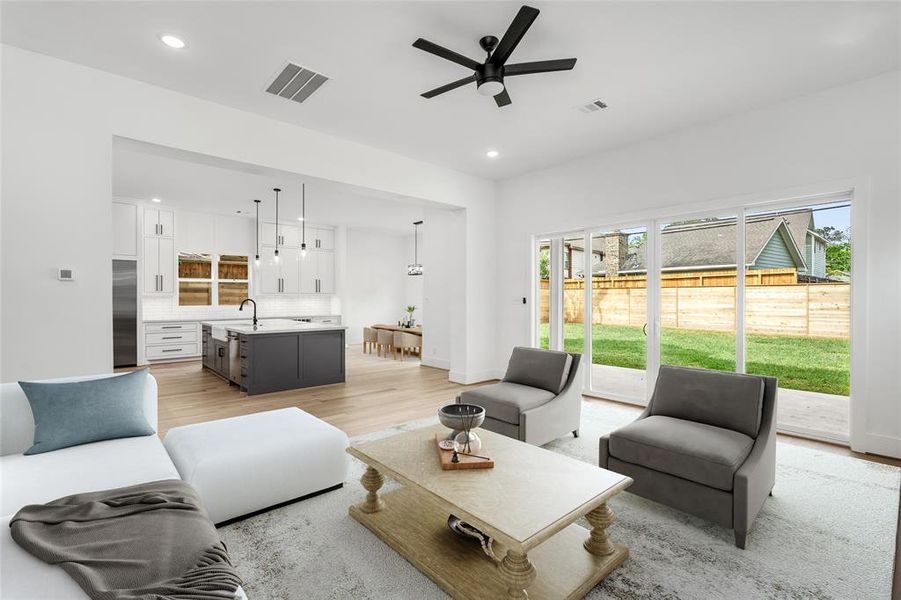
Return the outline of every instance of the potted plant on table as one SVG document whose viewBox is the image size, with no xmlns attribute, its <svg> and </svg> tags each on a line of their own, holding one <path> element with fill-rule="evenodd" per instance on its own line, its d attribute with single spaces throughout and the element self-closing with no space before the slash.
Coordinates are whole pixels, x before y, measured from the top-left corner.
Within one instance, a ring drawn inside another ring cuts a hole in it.
<svg viewBox="0 0 901 600">
<path fill-rule="evenodd" d="M 414 327 L 415 322 L 413 317 L 413 313 L 417 310 L 415 305 L 410 305 L 406 307 L 406 311 L 408 315 L 406 320 L 405 326 L 410 328 Z"/>
</svg>

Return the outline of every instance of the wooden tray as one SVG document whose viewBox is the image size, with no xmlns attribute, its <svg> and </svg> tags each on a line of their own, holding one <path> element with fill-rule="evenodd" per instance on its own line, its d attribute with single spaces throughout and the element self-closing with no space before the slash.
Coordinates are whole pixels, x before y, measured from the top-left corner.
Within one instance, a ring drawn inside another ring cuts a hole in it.
<svg viewBox="0 0 901 600">
<path fill-rule="evenodd" d="M 489 457 L 489 460 L 474 457 L 465 455 L 459 455 L 459 462 L 455 463 L 451 462 L 452 460 L 453 450 L 443 450 L 438 444 L 441 440 L 446 439 L 446 435 L 437 432 L 435 437 L 436 449 L 438 452 L 441 468 L 445 470 L 479 469 L 494 468 L 494 461 L 490 459 L 490 455 L 483 448 L 478 454 Z"/>
</svg>

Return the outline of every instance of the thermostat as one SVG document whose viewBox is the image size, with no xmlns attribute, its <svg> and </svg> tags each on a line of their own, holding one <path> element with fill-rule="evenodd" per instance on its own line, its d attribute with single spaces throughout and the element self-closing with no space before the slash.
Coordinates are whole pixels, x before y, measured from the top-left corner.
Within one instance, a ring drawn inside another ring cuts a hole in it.
<svg viewBox="0 0 901 600">
<path fill-rule="evenodd" d="M 75 281 L 74 272 L 72 269 L 62 268 L 58 268 L 58 279 L 61 281 Z"/>
</svg>

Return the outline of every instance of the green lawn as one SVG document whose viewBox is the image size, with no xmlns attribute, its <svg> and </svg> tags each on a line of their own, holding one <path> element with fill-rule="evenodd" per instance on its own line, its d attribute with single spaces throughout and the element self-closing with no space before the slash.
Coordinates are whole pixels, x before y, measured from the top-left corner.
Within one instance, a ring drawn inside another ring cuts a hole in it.
<svg viewBox="0 0 901 600">
<path fill-rule="evenodd" d="M 779 379 L 780 387 L 848 396 L 850 387 L 849 370 L 850 345 L 848 339 L 803 337 L 748 334 L 746 345 L 746 372 L 774 376 Z M 661 363 L 725 370 L 735 370 L 735 335 L 730 333 L 664 328 L 661 333 Z M 645 338 L 640 327 L 616 326 L 594 326 L 592 345 L 593 363 L 640 369 L 645 369 Z M 583 352 L 583 325 L 569 323 L 565 328 L 565 350 L 575 352 Z M 541 346 L 548 347 L 548 325 L 541 324 Z"/>
</svg>

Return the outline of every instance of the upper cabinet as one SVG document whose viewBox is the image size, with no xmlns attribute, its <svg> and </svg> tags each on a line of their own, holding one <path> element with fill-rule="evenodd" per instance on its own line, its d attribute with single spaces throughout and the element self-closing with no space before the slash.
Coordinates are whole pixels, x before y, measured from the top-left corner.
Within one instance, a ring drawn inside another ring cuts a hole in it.
<svg viewBox="0 0 901 600">
<path fill-rule="evenodd" d="M 144 226 L 143 228 L 145 236 L 167 237 L 174 237 L 175 230 L 174 225 L 174 212 L 167 210 L 162 210 L 151 208 L 144 208 Z"/>
<path fill-rule="evenodd" d="M 143 263 L 143 286 L 145 294 L 172 294 L 175 290 L 175 260 L 174 239 L 148 236 L 144 240 Z"/>
<path fill-rule="evenodd" d="M 114 257 L 138 257 L 138 206 L 131 204 L 112 202 L 112 253 Z"/>
<path fill-rule="evenodd" d="M 280 224 L 265 222 L 261 224 L 260 241 L 261 245 L 272 247 L 276 246 L 288 248 L 298 248 L 300 244 L 300 230 L 296 226 Z"/>
<path fill-rule="evenodd" d="M 323 250 L 334 250 L 335 236 L 333 229 L 315 228 L 308 228 L 307 231 L 308 235 L 307 238 L 312 240 L 312 243 L 308 243 L 308 247 Z"/>
</svg>

